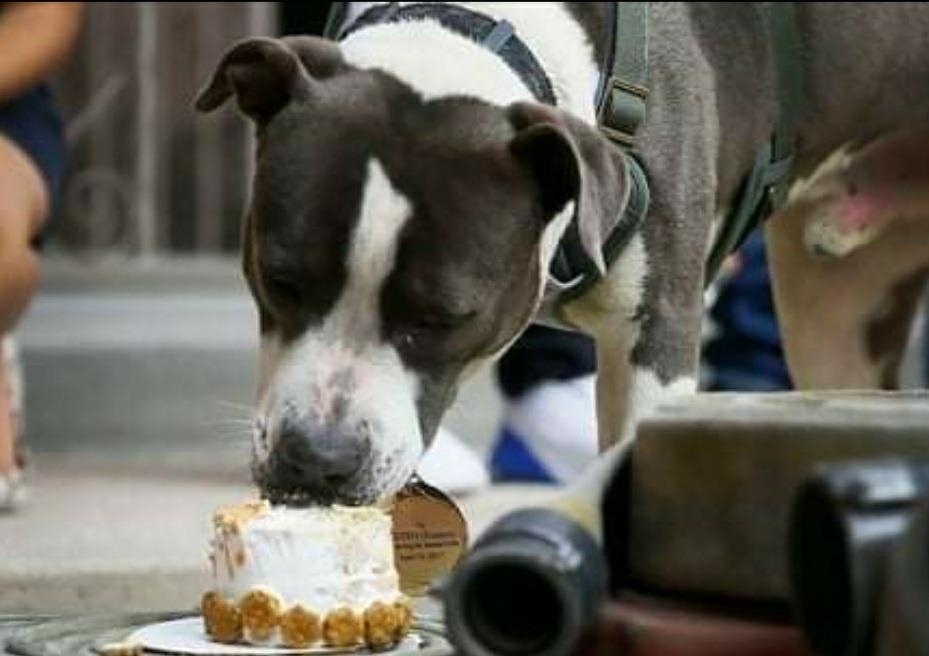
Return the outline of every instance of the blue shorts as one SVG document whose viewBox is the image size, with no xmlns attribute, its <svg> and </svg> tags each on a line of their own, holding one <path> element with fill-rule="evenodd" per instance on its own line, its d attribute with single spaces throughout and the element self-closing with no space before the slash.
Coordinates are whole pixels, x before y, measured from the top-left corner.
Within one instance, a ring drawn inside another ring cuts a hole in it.
<svg viewBox="0 0 929 656">
<path fill-rule="evenodd" d="M 17 145 L 37 166 L 46 184 L 50 199 L 54 199 L 60 186 L 64 167 L 64 146 L 62 122 L 50 90 L 47 85 L 41 84 L 8 103 L 0 105 L 0 133 Z"/>
</svg>

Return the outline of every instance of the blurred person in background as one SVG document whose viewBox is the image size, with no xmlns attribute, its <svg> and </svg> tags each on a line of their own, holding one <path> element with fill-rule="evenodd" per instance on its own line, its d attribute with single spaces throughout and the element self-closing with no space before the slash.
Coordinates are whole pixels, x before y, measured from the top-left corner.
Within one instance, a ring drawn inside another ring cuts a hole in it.
<svg viewBox="0 0 929 656">
<path fill-rule="evenodd" d="M 0 510 L 11 510 L 23 499 L 22 470 L 24 466 L 21 415 L 22 384 L 10 334 L 22 316 L 37 286 L 39 275 L 37 248 L 46 225 L 62 173 L 63 155 L 63 138 L 60 119 L 46 81 L 54 70 L 65 61 L 79 30 L 82 8 L 81 3 L 53 2 L 0 2 L 0 357 Z"/>
</svg>

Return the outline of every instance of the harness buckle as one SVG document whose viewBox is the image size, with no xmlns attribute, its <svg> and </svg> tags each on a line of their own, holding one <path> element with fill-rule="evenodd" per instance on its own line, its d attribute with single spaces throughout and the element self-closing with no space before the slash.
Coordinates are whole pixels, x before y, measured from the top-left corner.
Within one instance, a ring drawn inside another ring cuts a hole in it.
<svg viewBox="0 0 929 656">
<path fill-rule="evenodd" d="M 611 74 L 607 80 L 606 89 L 601 104 L 598 110 L 597 121 L 601 130 L 609 139 L 626 147 L 632 147 L 634 143 L 635 133 L 644 119 L 648 89 L 621 79 Z"/>
</svg>

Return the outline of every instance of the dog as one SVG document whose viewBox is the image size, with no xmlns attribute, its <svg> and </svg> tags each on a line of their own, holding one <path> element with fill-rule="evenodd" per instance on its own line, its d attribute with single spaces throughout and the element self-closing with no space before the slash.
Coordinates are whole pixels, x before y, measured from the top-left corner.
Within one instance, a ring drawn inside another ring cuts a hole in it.
<svg viewBox="0 0 929 656">
<path fill-rule="evenodd" d="M 200 111 L 212 111 L 231 98 L 257 128 L 254 191 L 244 227 L 243 270 L 258 307 L 262 339 L 253 474 L 271 500 L 364 504 L 388 497 L 408 480 L 464 377 L 502 352 L 536 318 L 542 303 L 550 261 L 563 234 L 573 223 L 591 260 L 600 262 L 599 241 L 615 223 L 628 199 L 626 160 L 598 130 L 593 99 L 610 37 L 607 3 L 430 3 L 433 12 L 452 11 L 508 23 L 539 64 L 555 96 L 556 106 L 544 105 L 531 87 L 499 54 L 431 18 L 362 26 L 337 43 L 310 36 L 244 39 L 226 54 L 196 101 Z M 650 176 L 652 201 L 648 219 L 585 295 L 566 301 L 560 312 L 571 326 L 594 337 L 598 359 L 597 411 L 602 448 L 629 443 L 637 418 L 669 395 L 695 392 L 704 286 L 704 263 L 716 229 L 715 217 L 728 206 L 777 116 L 776 70 L 761 8 L 754 3 L 651 3 L 649 10 L 649 90 L 647 118 L 637 137 L 637 149 Z M 839 149 L 911 125 L 929 114 L 929 8 L 919 4 L 797 3 L 807 110 L 798 130 L 793 177 L 801 181 Z M 785 342 L 791 367 L 800 366 L 791 331 L 833 315 L 834 303 L 825 295 L 814 305 L 785 301 L 785 289 L 829 278 L 826 265 L 809 255 L 796 221 L 785 210 L 768 225 L 778 303 L 786 308 Z M 819 332 L 817 363 L 847 357 L 825 332 Z M 889 356 L 879 348 L 855 382 L 869 383 Z M 351 3 L 344 23 L 349 26 L 376 3 Z M 886 277 L 874 286 L 887 294 L 899 281 Z M 806 379 L 829 386 L 829 375 Z"/>
<path fill-rule="evenodd" d="M 929 173 L 929 166 L 923 154 L 929 146 L 929 124 L 923 123 L 891 132 L 863 143 L 847 144 L 827 159 L 808 180 L 799 181 L 791 191 L 787 206 L 770 222 L 768 242 L 772 267 L 777 273 L 772 283 L 779 312 L 784 348 L 794 382 L 800 388 L 897 388 L 900 364 L 906 348 L 913 319 L 929 279 Z"/>
</svg>

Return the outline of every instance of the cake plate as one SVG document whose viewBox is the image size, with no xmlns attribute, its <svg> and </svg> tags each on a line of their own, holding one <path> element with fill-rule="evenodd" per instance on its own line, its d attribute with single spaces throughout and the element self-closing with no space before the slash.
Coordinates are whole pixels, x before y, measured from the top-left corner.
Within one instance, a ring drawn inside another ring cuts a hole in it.
<svg viewBox="0 0 929 656">
<path fill-rule="evenodd" d="M 167 622 L 196 618 L 197 614 L 189 612 L 116 614 L 75 617 L 50 617 L 0 616 L 0 656 L 99 656 L 98 650 L 107 645 L 124 641 L 141 629 Z M 454 652 L 445 638 L 442 624 L 430 618 L 416 617 L 411 631 L 416 639 L 406 640 L 396 649 L 375 653 L 392 656 L 450 656 Z M 364 649 L 341 653 L 361 654 L 374 653 Z M 304 653 L 339 653 L 334 650 L 317 650 Z M 144 654 L 165 654 L 170 652 L 145 650 Z M 288 650 L 277 650 L 273 653 L 288 654 Z M 172 652 L 178 655 L 188 656 L 189 652 Z M 215 654 L 223 653 L 220 645 Z"/>
</svg>

